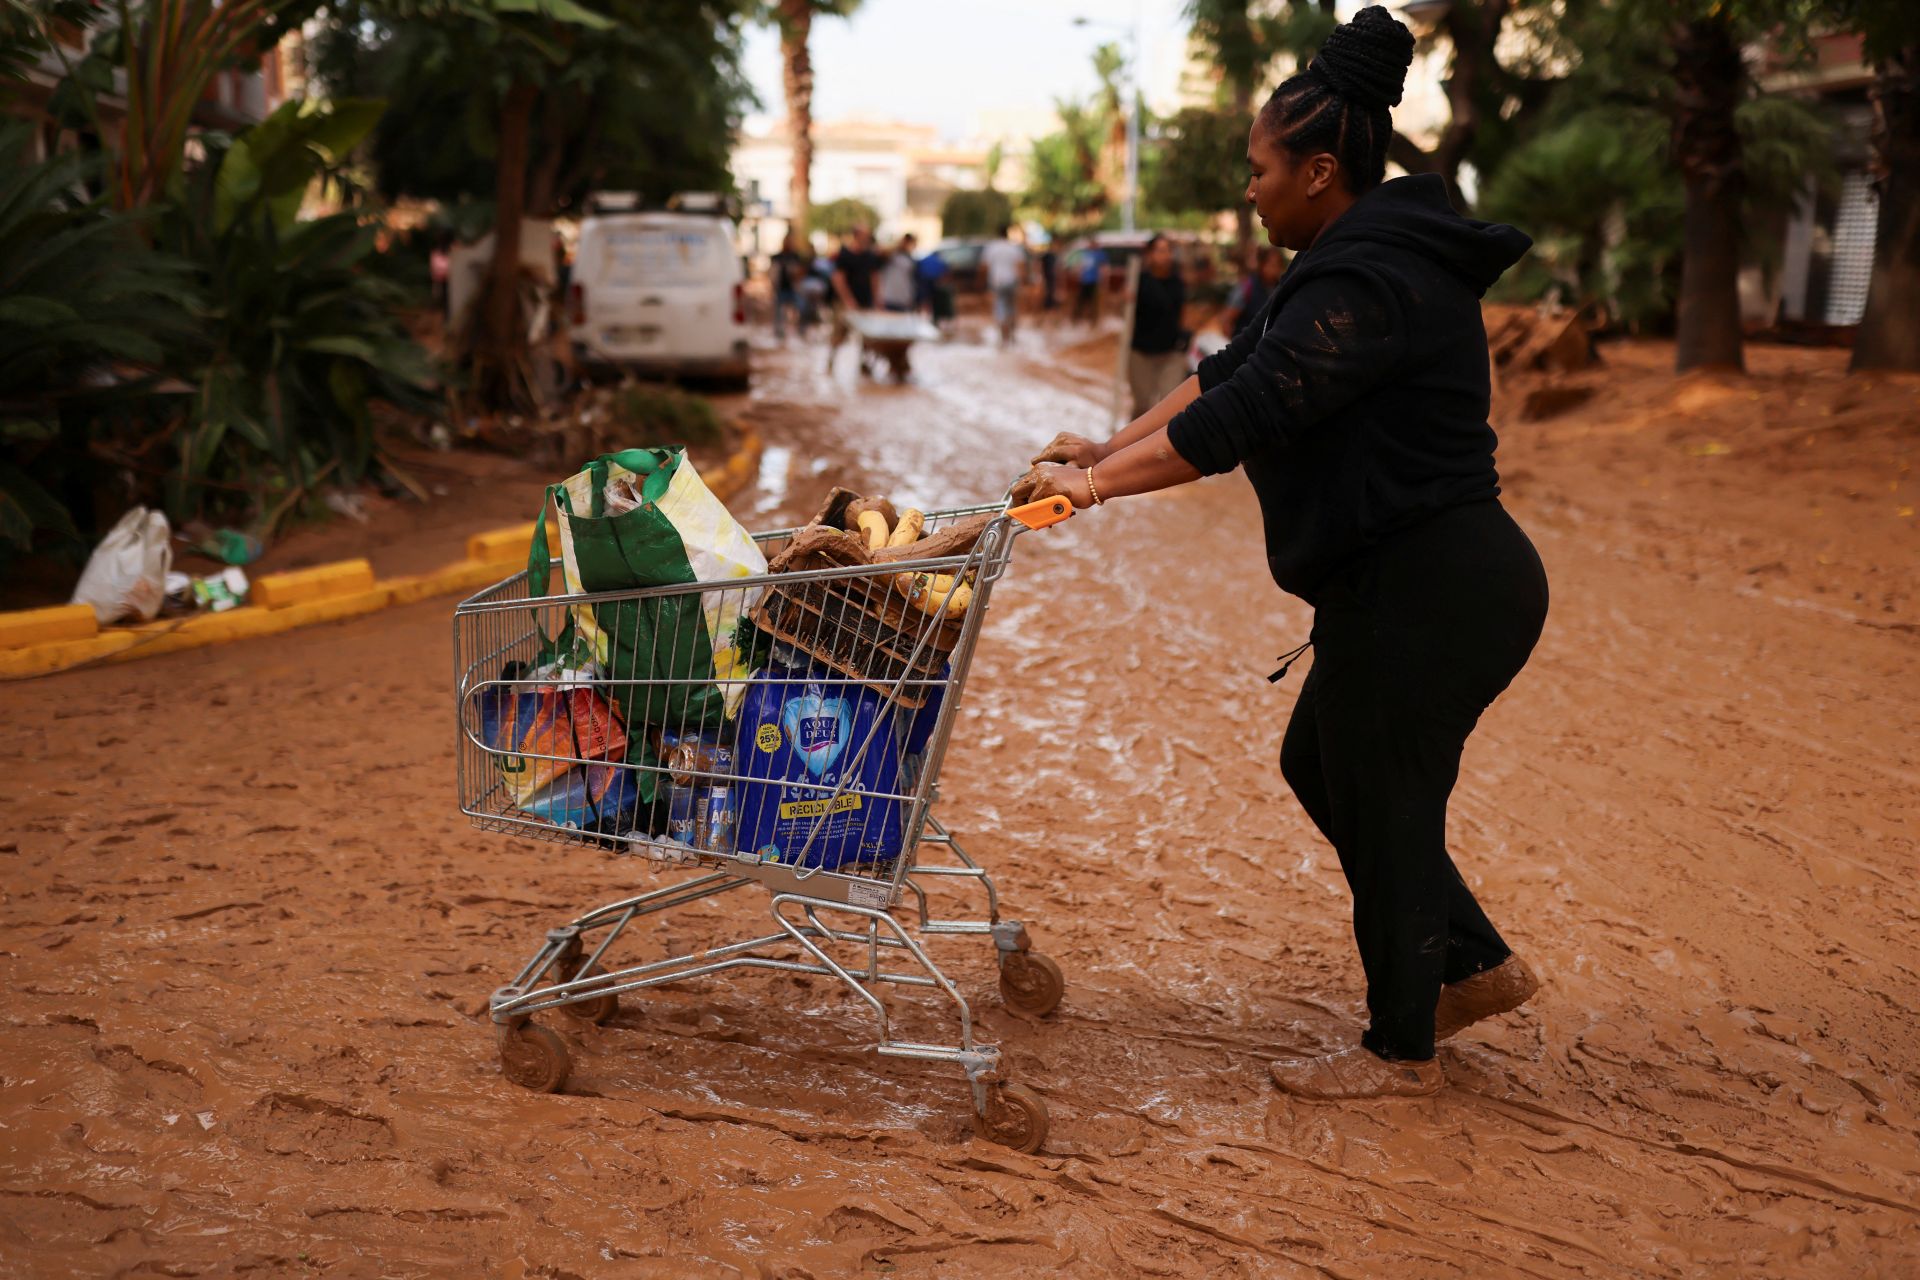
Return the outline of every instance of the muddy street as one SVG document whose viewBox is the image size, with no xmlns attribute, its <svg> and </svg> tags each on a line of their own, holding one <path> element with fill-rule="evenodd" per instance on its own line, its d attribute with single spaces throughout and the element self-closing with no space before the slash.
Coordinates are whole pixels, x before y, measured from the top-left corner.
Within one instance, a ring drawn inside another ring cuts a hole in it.
<svg viewBox="0 0 1920 1280">
<path fill-rule="evenodd" d="M 1828 363 L 1755 353 L 1766 401 L 1654 372 L 1657 354 L 1622 349 L 1607 393 L 1575 415 L 1502 429 L 1509 506 L 1542 550 L 1555 595 L 1542 647 L 1469 744 L 1453 809 L 1454 856 L 1495 921 L 1549 984 L 1531 1006 L 1441 1047 L 1450 1086 L 1432 1098 L 1341 1107 L 1285 1100 L 1266 1078 L 1271 1058 L 1350 1044 L 1364 1015 L 1339 866 L 1281 783 L 1275 758 L 1300 677 L 1264 679 L 1311 619 L 1267 577 L 1253 495 L 1238 474 L 1112 505 L 1024 539 L 997 592 L 943 775 L 941 815 L 997 878 L 1005 908 L 1066 971 L 1066 1002 L 1045 1020 L 1003 1009 L 985 939 L 933 943 L 1016 1078 L 1047 1098 L 1052 1137 L 1032 1158 L 975 1140 L 959 1071 L 874 1057 L 866 1012 L 826 978 L 738 973 L 629 997 L 602 1028 L 549 1018 L 577 1048 L 567 1093 L 538 1097 L 503 1082 L 484 1006 L 552 924 L 660 880 L 650 864 L 472 832 L 454 800 L 449 602 L 0 689 L 0 751 L 10 763 L 0 853 L 0 973 L 7 991 L 0 1079 L 0 1272 L 11 1275 L 652 1276 L 1029 1275 L 1864 1277 L 1920 1272 L 1920 889 L 1913 880 L 1920 813 L 1920 624 L 1910 466 L 1920 437 L 1920 389 L 1892 385 L 1864 407 Z M 733 504 L 753 528 L 801 520 L 836 482 L 920 506 L 994 499 L 1054 432 L 1106 429 L 1108 389 L 1029 338 L 1018 355 L 966 344 L 916 351 L 916 381 L 898 388 L 822 371 L 819 349 L 770 357 L 751 410 L 767 442 L 758 489 Z M 752 889 L 671 916 L 634 953 L 685 951 L 764 931 L 766 900 Z M 909 1028 L 945 1014 L 929 997 L 894 993 L 888 1004 Z"/>
</svg>

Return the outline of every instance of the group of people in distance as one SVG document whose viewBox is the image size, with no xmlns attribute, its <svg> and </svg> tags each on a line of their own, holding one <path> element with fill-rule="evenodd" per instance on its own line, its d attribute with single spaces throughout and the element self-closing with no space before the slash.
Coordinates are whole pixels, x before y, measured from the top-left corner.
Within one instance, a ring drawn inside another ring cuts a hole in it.
<svg viewBox="0 0 1920 1280">
<path fill-rule="evenodd" d="M 783 339 L 790 314 L 801 334 L 818 321 L 823 306 L 835 314 L 836 339 L 841 335 L 841 312 L 878 310 L 897 313 L 925 313 L 935 324 L 946 325 L 956 314 L 951 268 L 938 249 L 919 256 L 917 236 L 906 232 L 890 248 L 880 248 L 868 226 L 855 224 L 832 256 L 817 255 L 790 233 L 770 261 L 774 334 Z M 996 323 L 1004 339 L 1010 339 L 1017 316 L 1016 292 L 1026 277 L 1026 250 L 1009 238 L 1010 228 L 1003 226 L 994 240 L 984 248 L 979 267 L 983 283 L 993 295 Z"/>
<path fill-rule="evenodd" d="M 831 319 L 830 346 L 837 347 L 847 336 L 846 313 L 871 310 L 926 314 L 935 324 L 945 326 L 955 316 L 953 270 L 938 249 L 919 256 L 917 238 L 909 232 L 884 249 L 865 225 L 855 225 L 833 255 L 817 255 L 790 233 L 771 261 L 774 335 L 784 339 L 789 316 L 803 336 L 826 310 Z M 1163 235 L 1153 235 L 1144 248 L 1128 358 L 1128 382 L 1136 415 L 1162 398 L 1191 372 L 1191 335 L 1182 322 L 1188 297 L 1171 240 Z M 1011 237 L 1011 228 L 1003 225 L 981 251 L 977 273 L 991 300 L 995 327 L 1004 345 L 1011 342 L 1019 319 L 1019 294 L 1036 266 L 1044 292 L 1042 310 L 1058 306 L 1058 260 L 1051 245 L 1037 256 Z M 1285 264 L 1279 250 L 1266 248 L 1248 263 L 1223 312 L 1224 336 L 1230 338 L 1262 310 Z M 1073 320 L 1091 322 L 1098 317 L 1098 296 L 1111 258 L 1096 244 L 1080 255 L 1073 284 Z"/>
<path fill-rule="evenodd" d="M 917 237 L 910 232 L 902 235 L 890 249 L 879 249 L 868 226 L 855 224 L 832 257 L 816 256 L 790 232 L 769 265 L 773 290 L 773 326 L 776 339 L 784 339 L 787 316 L 791 313 L 802 336 L 819 318 L 823 303 L 831 319 L 828 366 L 831 371 L 833 355 L 852 332 L 847 317 L 854 312 L 927 313 L 936 324 L 944 324 L 955 315 L 948 268 L 938 251 L 916 257 Z M 871 368 L 863 353 L 862 369 Z"/>
</svg>

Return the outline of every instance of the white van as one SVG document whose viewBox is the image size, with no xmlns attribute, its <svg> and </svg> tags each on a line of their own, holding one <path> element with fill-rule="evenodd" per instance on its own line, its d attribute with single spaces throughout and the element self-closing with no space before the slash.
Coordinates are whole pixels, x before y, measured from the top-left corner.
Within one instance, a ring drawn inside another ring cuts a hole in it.
<svg viewBox="0 0 1920 1280">
<path fill-rule="evenodd" d="M 650 373 L 702 375 L 745 381 L 749 371 L 741 266 L 733 250 L 733 224 L 721 215 L 674 212 L 593 212 L 580 225 L 570 288 L 571 336 L 577 360 L 584 366 L 616 367 Z"/>
</svg>

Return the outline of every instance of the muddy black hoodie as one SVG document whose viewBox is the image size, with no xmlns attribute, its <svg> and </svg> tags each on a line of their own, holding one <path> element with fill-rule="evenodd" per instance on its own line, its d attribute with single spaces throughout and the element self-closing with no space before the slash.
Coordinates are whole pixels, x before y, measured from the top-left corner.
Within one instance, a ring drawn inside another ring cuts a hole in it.
<svg viewBox="0 0 1920 1280">
<path fill-rule="evenodd" d="M 1170 443 L 1205 475 L 1244 466 L 1262 506 L 1271 574 L 1282 588 L 1310 601 L 1327 576 L 1368 548 L 1450 507 L 1497 497 L 1487 344 L 1479 302 L 1486 289 L 1531 246 L 1530 238 L 1510 226 L 1473 221 L 1451 209 L 1440 177 L 1425 175 L 1389 180 L 1360 198 L 1291 263 L 1258 321 L 1198 368 L 1203 395 L 1169 424 Z"/>
</svg>

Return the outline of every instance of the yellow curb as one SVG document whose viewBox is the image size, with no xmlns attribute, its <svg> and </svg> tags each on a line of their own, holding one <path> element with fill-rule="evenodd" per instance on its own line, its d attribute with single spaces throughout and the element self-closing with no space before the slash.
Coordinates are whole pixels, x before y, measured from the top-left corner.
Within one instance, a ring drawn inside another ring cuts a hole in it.
<svg viewBox="0 0 1920 1280">
<path fill-rule="evenodd" d="M 389 592 L 391 603 L 396 605 L 412 603 L 436 596 L 461 592 L 471 593 L 500 581 L 525 567 L 524 548 L 519 559 L 469 560 L 455 563 L 429 573 L 383 581 L 380 585 Z"/>
<path fill-rule="evenodd" d="M 743 425 L 743 438 L 740 449 L 728 459 L 717 479 L 708 483 L 709 490 L 723 502 L 729 501 L 748 485 L 757 474 L 763 449 L 763 441 L 756 429 Z"/>
<path fill-rule="evenodd" d="M 304 626 L 349 618 L 442 595 L 475 592 L 523 569 L 533 526 L 529 524 L 475 534 L 468 541 L 469 557 L 431 572 L 377 581 L 367 560 L 344 561 L 258 578 L 253 585 L 252 604 L 233 609 L 98 631 L 91 608 L 80 604 L 0 614 L 0 680 L 52 674 L 88 663 L 113 663 L 287 631 Z M 756 475 L 764 445 L 754 428 L 744 425 L 741 446 L 706 484 L 723 503 L 738 494 Z"/>
<path fill-rule="evenodd" d="M 467 540 L 466 557 L 469 562 L 510 561 L 516 557 L 525 558 L 534 533 L 535 523 L 530 521 L 522 525 L 474 534 Z"/>
<path fill-rule="evenodd" d="M 15 648 L 61 641 L 88 640 L 98 634 L 99 629 L 96 615 L 91 605 L 81 604 L 57 606 L 0 614 L 0 649 Z"/>
<path fill-rule="evenodd" d="M 365 558 L 319 565 L 309 568 L 262 576 L 254 582 L 249 598 L 253 605 L 275 610 L 312 601 L 347 595 L 371 589 L 375 581 L 371 564 Z"/>
<path fill-rule="evenodd" d="M 16 678 L 48 674 L 85 662 L 117 662 L 283 632 L 306 625 L 350 617 L 384 608 L 391 602 L 389 592 L 379 588 L 276 609 L 245 606 L 220 613 L 198 614 L 171 621 L 158 621 L 110 631 L 88 640 L 58 642 L 0 651 L 0 677 Z"/>
</svg>

